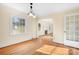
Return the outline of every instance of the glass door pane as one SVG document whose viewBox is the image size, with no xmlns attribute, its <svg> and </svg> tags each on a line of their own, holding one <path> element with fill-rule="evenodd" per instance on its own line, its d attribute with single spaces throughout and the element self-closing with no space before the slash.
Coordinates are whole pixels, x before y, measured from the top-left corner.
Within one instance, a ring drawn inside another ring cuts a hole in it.
<svg viewBox="0 0 79 59">
<path fill-rule="evenodd" d="M 76 15 L 75 18 L 75 41 L 77 41 L 78 43 L 79 39 L 79 15 Z"/>
<path fill-rule="evenodd" d="M 74 33 L 75 29 L 74 23 L 75 25 L 74 20 L 74 16 L 67 16 L 66 21 L 66 36 L 67 34 L 66 39 L 69 40 L 73 41 L 75 38 L 75 31 Z"/>
</svg>

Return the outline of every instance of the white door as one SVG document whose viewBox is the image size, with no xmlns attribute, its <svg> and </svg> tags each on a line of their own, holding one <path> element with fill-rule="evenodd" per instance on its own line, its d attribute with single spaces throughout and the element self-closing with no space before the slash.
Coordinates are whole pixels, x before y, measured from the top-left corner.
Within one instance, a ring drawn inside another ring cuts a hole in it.
<svg viewBox="0 0 79 59">
<path fill-rule="evenodd" d="M 79 34 L 78 36 L 79 32 L 79 15 L 69 15 L 65 17 L 64 24 L 64 44 L 70 46 L 79 48 Z"/>
</svg>

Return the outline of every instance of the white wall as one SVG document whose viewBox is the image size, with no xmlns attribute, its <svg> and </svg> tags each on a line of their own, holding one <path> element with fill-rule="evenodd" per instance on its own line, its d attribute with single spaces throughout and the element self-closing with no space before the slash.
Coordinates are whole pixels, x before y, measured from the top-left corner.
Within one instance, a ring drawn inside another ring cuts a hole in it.
<svg viewBox="0 0 79 59">
<path fill-rule="evenodd" d="M 22 35 L 23 34 L 19 35 L 11 35 L 10 32 L 11 34 L 10 30 L 11 32 L 10 26 L 11 26 L 10 22 L 11 24 L 10 20 L 11 20 L 13 16 L 18 16 L 23 18 L 27 18 L 26 17 L 26 13 L 20 11 L 9 7 L 4 5 L 0 5 L 0 48 L 3 47 L 14 44 L 28 40 L 32 39 L 32 35 L 31 35 L 27 33 L 28 31 L 26 29 L 26 34 Z M 27 20 L 28 19 L 26 19 L 26 20 Z M 28 21 L 28 23 L 29 23 L 29 22 Z"/>
<path fill-rule="evenodd" d="M 67 11 L 56 13 L 50 15 L 48 16 L 52 17 L 53 21 L 53 28 L 54 40 L 52 41 L 59 43 L 64 44 L 64 17 L 67 15 L 78 13 L 77 14 L 79 13 L 79 7 L 77 8 L 75 8 Z M 69 42 L 72 46 L 76 46 L 75 42 L 74 45 L 72 45 L 74 44 Z M 66 42 L 68 43 L 68 41 Z M 78 47 L 78 44 L 77 45 Z"/>
</svg>

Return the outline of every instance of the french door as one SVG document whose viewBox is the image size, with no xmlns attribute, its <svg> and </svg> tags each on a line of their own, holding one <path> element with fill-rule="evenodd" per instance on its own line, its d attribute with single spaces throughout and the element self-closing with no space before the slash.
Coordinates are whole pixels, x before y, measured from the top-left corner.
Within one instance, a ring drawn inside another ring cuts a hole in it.
<svg viewBox="0 0 79 59">
<path fill-rule="evenodd" d="M 65 17 L 64 24 L 64 36 L 65 34 L 64 40 L 64 44 L 67 45 L 75 47 L 78 47 L 79 49 L 79 15 L 77 14 L 73 14 L 75 15 L 68 15 Z"/>
</svg>

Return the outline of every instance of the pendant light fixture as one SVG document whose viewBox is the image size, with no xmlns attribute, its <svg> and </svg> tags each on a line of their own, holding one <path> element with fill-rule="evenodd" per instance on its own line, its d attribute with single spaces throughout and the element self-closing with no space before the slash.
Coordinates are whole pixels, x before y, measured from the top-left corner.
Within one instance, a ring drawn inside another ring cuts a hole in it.
<svg viewBox="0 0 79 59">
<path fill-rule="evenodd" d="M 33 7 L 33 3 L 30 3 L 30 10 L 28 14 L 28 16 L 30 16 L 34 18 L 36 18 L 35 14 L 34 14 L 32 9 Z"/>
<path fill-rule="evenodd" d="M 38 17 L 33 13 L 33 3 L 30 3 L 30 10 L 28 14 L 27 15 L 27 16 L 35 18 L 36 20 L 37 23 L 37 20 L 36 18 Z M 37 24 L 36 22 L 36 37 L 37 39 Z"/>
</svg>

